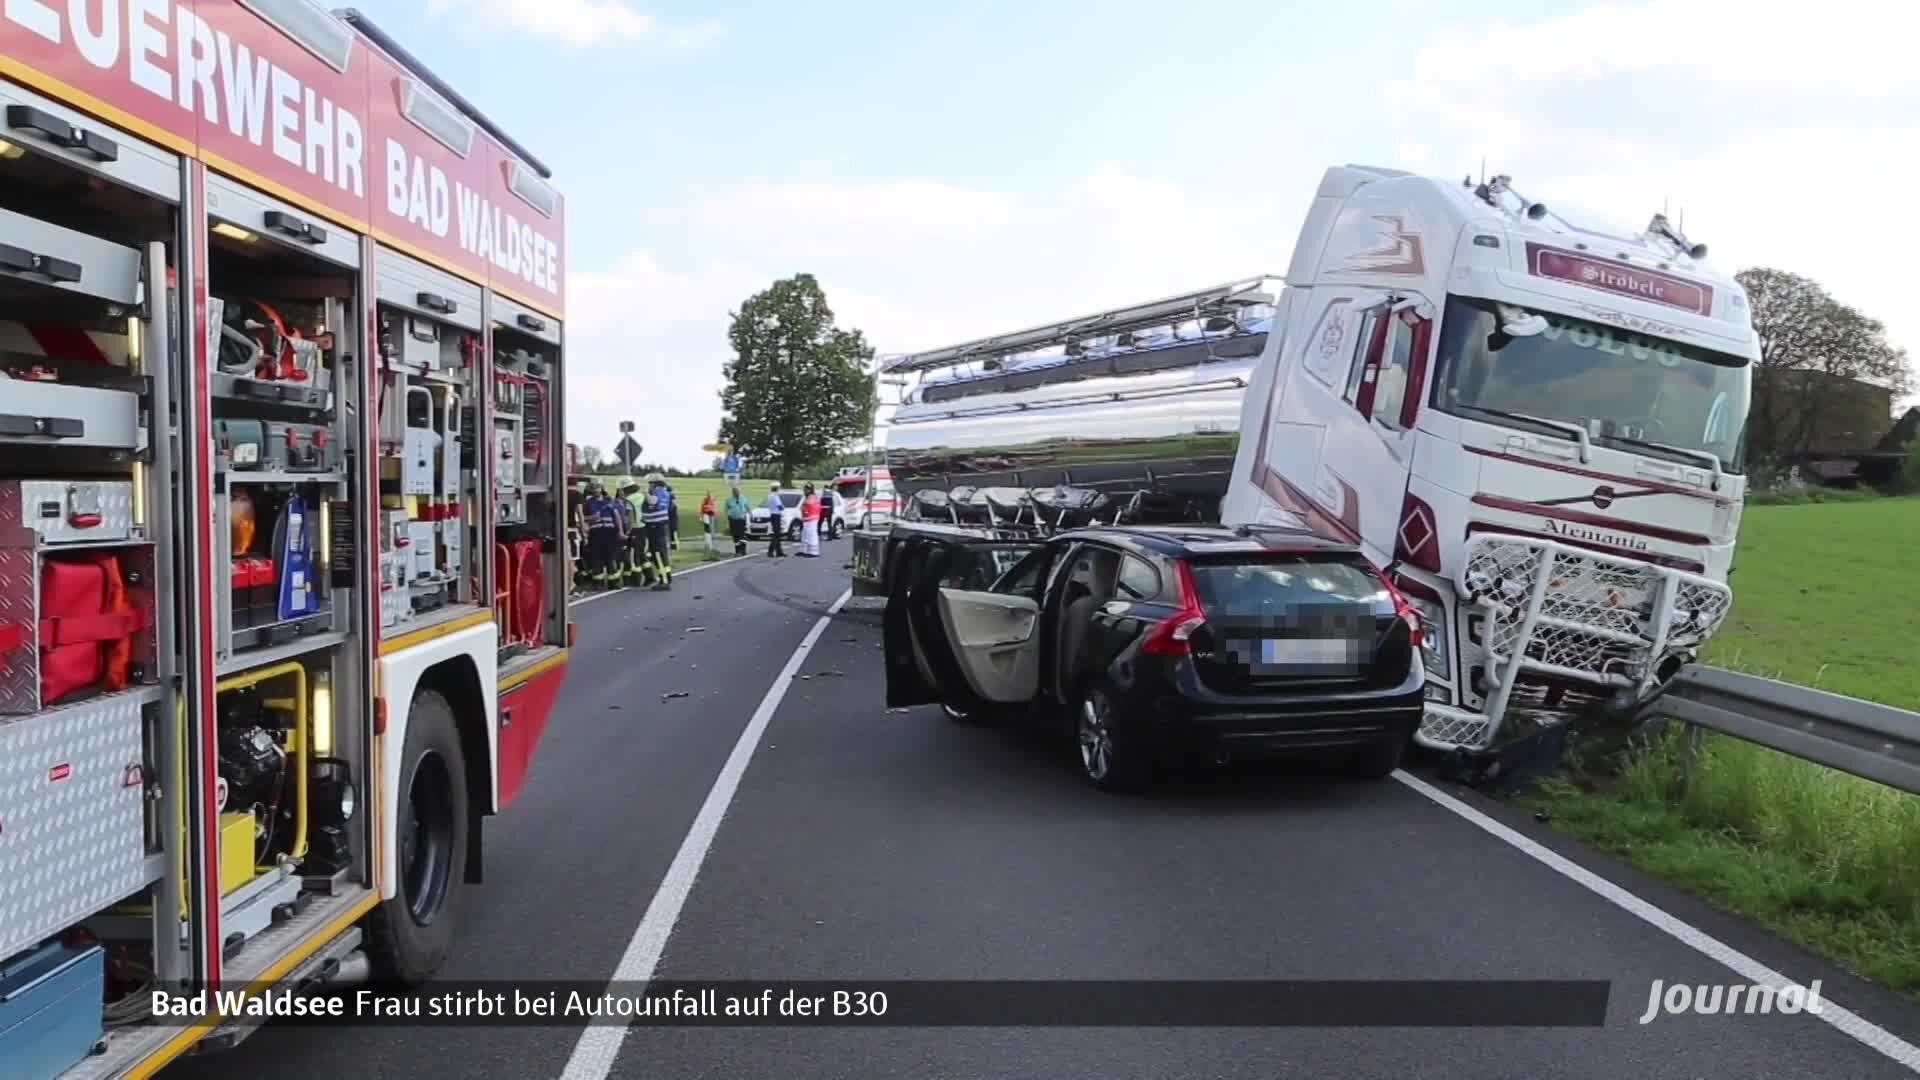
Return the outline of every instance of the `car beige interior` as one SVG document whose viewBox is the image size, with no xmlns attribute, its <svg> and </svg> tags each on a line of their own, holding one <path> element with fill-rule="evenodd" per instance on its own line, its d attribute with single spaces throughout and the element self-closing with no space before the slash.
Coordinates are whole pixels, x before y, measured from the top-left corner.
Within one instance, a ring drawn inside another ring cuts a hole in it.
<svg viewBox="0 0 1920 1080">
<path fill-rule="evenodd" d="M 1012 704 L 1030 700 L 1037 690 L 1039 665 L 1038 604 L 1031 597 L 980 591 L 966 591 L 942 588 L 937 597 L 942 624 L 955 657 L 974 693 L 989 702 Z"/>
<path fill-rule="evenodd" d="M 1064 684 L 1060 688 L 1063 698 L 1078 688 L 1065 684 L 1063 680 L 1072 680 L 1079 669 L 1079 655 L 1092 625 L 1093 616 L 1100 606 L 1113 595 L 1119 564 L 1118 553 L 1091 547 L 1082 547 L 1074 556 L 1068 580 L 1063 588 L 1058 626 L 1059 641 L 1057 671 Z"/>
</svg>

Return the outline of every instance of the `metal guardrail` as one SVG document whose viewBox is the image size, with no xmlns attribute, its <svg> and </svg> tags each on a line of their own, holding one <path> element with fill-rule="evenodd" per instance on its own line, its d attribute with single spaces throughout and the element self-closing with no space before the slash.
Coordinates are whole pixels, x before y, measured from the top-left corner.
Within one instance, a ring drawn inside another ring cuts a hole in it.
<svg viewBox="0 0 1920 1080">
<path fill-rule="evenodd" d="M 1724 733 L 1913 794 L 1920 794 L 1920 713 L 1742 673 L 1691 664 L 1680 673 L 1664 693 L 1649 706 L 1649 714 Z"/>
</svg>

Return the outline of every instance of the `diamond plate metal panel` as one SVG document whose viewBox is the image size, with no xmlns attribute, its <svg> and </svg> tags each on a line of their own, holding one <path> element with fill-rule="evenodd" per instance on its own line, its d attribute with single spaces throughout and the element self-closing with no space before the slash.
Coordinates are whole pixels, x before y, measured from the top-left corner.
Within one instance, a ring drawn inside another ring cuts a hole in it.
<svg viewBox="0 0 1920 1080">
<path fill-rule="evenodd" d="M 0 547 L 0 627 L 21 627 L 28 631 L 20 643 L 0 654 L 0 714 L 31 713 L 39 709 L 38 592 L 39 588 L 38 559 L 35 550 Z"/>
<path fill-rule="evenodd" d="M 148 881 L 143 819 L 144 787 L 138 778 L 142 760 L 142 704 L 151 694 L 130 693 L 34 716 L 0 721 L 0 957 L 13 954 L 137 892 Z"/>
<path fill-rule="evenodd" d="M 21 480 L 0 483 L 0 542 L 8 546 L 30 546 L 36 535 L 41 545 L 104 543 L 128 539 L 135 535 L 133 516 L 133 485 L 130 481 L 67 480 Z M 97 515 L 97 523 L 84 527 L 75 524 L 77 514 Z"/>
</svg>

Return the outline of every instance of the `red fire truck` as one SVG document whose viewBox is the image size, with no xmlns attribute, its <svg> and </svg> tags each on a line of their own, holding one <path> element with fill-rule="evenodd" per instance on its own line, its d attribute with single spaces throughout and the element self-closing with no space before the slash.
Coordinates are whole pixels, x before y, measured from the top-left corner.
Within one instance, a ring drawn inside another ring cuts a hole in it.
<svg viewBox="0 0 1920 1080">
<path fill-rule="evenodd" d="M 185 1052 L 235 1042 L 256 1022 L 231 1013 L 187 1025 L 151 1016 L 152 990 L 285 990 L 365 969 L 401 983 L 426 979 L 448 955 L 481 867 L 481 823 L 516 798 L 564 674 L 570 640 L 565 549 L 563 204 L 546 168 L 364 17 L 302 0 L 5 0 L 0 11 L 0 1052 L 7 1076 L 143 1077 Z"/>
</svg>

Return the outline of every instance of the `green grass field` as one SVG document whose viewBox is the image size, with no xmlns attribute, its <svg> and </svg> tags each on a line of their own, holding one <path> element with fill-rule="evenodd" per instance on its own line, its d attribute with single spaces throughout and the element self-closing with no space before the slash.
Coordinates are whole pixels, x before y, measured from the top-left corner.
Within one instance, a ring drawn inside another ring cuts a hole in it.
<svg viewBox="0 0 1920 1080">
<path fill-rule="evenodd" d="M 1683 733 L 1672 729 L 1611 760 L 1581 762 L 1522 801 L 1551 815 L 1555 827 L 1813 949 L 1857 972 L 1920 999 L 1920 799 L 1727 736 L 1706 735 L 1684 785 L 1679 784 Z M 1920 498 L 1749 508 L 1736 557 L 1734 612 L 1703 658 L 1706 662 L 1920 710 L 1920 544 Z"/>
<path fill-rule="evenodd" d="M 1920 709 L 1920 497 L 1855 502 L 1751 507 L 1745 513 L 1731 581 L 1735 599 L 1730 617 L 1705 652 L 1704 662 L 1912 709 Z"/>
</svg>

